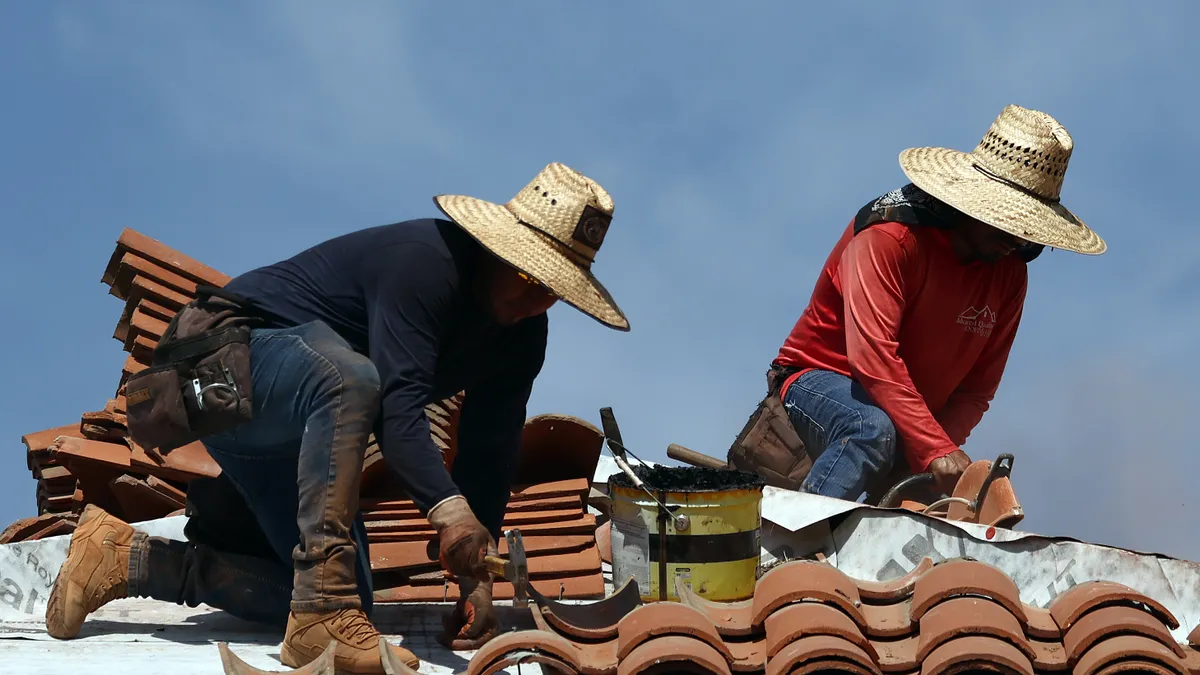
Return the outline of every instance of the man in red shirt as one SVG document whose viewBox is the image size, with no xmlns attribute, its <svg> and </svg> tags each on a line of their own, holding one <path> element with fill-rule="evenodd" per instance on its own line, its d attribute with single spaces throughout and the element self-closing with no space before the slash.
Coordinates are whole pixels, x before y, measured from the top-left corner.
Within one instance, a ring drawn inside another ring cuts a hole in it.
<svg viewBox="0 0 1200 675">
<path fill-rule="evenodd" d="M 912 472 L 932 472 L 942 492 L 949 494 L 971 459 L 961 449 L 997 391 L 1020 320 L 1026 292 L 1026 265 L 1048 246 L 1096 256 L 1107 249 L 1104 241 L 1060 203 L 1059 196 L 1074 142 L 1063 126 L 1046 113 L 1008 105 L 971 154 L 942 148 L 913 148 L 900 153 L 900 165 L 911 182 L 864 205 L 845 230 L 822 268 L 810 301 L 773 362 L 769 378 L 770 395 L 779 397 L 813 462 L 800 490 L 853 501 L 902 460 Z"/>
</svg>

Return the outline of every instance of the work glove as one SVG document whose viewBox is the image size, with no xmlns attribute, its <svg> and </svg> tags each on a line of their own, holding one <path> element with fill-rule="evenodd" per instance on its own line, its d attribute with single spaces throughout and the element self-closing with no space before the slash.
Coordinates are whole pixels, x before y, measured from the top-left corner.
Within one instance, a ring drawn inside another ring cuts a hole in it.
<svg viewBox="0 0 1200 675">
<path fill-rule="evenodd" d="M 969 467 L 971 460 L 961 449 L 933 460 L 929 465 L 929 470 L 933 475 L 940 491 L 946 495 L 953 495 L 958 482 L 965 470 Z"/>
<path fill-rule="evenodd" d="M 451 612 L 443 618 L 443 630 L 438 636 L 439 643 L 453 651 L 474 650 L 479 648 L 498 634 L 498 624 L 492 600 L 493 578 L 485 572 L 482 577 L 459 577 L 460 598 Z M 488 548 L 488 555 L 499 555 L 494 544 Z"/>
<path fill-rule="evenodd" d="M 481 579 L 488 577 L 483 565 L 484 552 L 495 548 L 495 542 L 473 513 L 464 496 L 455 496 L 438 503 L 426 517 L 437 532 L 439 543 L 439 563 L 458 579 L 472 578 Z"/>
</svg>

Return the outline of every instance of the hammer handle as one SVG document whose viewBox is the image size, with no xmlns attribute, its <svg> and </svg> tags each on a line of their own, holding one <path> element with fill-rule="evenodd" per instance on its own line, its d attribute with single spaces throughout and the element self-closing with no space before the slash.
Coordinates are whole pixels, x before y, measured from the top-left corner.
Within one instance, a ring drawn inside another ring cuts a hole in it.
<svg viewBox="0 0 1200 675">
<path fill-rule="evenodd" d="M 484 556 L 484 565 L 489 573 L 496 577 L 508 580 L 506 572 L 507 561 L 502 558 L 494 556 Z"/>
<path fill-rule="evenodd" d="M 727 463 L 718 459 L 690 449 L 680 445 L 672 443 L 668 445 L 667 452 L 668 457 L 684 462 L 693 466 L 720 469 L 724 469 L 728 468 Z"/>
</svg>

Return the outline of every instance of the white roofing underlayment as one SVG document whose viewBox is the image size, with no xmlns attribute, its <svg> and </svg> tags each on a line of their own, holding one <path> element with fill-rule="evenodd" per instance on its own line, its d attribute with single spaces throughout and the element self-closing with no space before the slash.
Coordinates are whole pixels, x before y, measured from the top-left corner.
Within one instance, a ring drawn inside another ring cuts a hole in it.
<svg viewBox="0 0 1200 675">
<path fill-rule="evenodd" d="M 858 579 L 884 580 L 903 576 L 924 558 L 971 557 L 996 566 L 1015 580 L 1024 602 L 1041 607 L 1078 582 L 1101 579 L 1123 583 L 1162 602 L 1181 622 L 1173 637 L 1182 641 L 1200 620 L 1200 564 L 1062 538 L 1053 538 L 944 520 L 898 509 L 881 509 L 768 487 L 764 489 L 761 557 L 765 563 L 823 552 L 831 564 Z M 216 642 L 223 641 L 252 667 L 287 672 L 278 660 L 280 634 L 204 606 L 192 608 L 143 599 L 113 601 L 89 618 L 78 638 L 64 642 L 47 636 L 43 623 L 47 596 L 66 554 L 69 535 L 0 546 L 0 673 L 24 674 L 108 675 L 121 669 L 153 665 L 155 673 L 174 675 L 222 674 Z M 434 640 L 449 603 L 379 605 L 375 622 L 392 643 L 405 645 L 423 659 L 419 672 L 440 675 L 463 672 L 473 652 L 449 652 Z M 137 527 L 153 535 L 182 539 L 183 516 L 140 523 Z M 498 602 L 501 623 L 508 630 L 534 627 L 528 611 L 519 611 Z M 594 481 L 600 488 L 617 469 L 609 457 L 602 457 Z M 521 675 L 541 673 L 535 664 L 519 668 Z M 606 590 L 612 591 L 609 567 L 605 564 Z"/>
</svg>

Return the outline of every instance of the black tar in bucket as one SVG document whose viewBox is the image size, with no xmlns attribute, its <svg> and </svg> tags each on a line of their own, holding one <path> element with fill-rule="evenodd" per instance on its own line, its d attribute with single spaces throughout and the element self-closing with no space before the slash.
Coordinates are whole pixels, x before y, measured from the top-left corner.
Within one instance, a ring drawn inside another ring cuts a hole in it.
<svg viewBox="0 0 1200 675">
<path fill-rule="evenodd" d="M 745 489 L 764 486 L 766 482 L 764 478 L 755 473 L 731 469 L 727 470 L 702 467 L 677 467 L 636 465 L 632 469 L 647 489 L 656 491 L 679 492 L 706 492 Z M 633 481 L 622 472 L 611 475 L 608 481 L 611 487 L 634 488 Z"/>
</svg>

